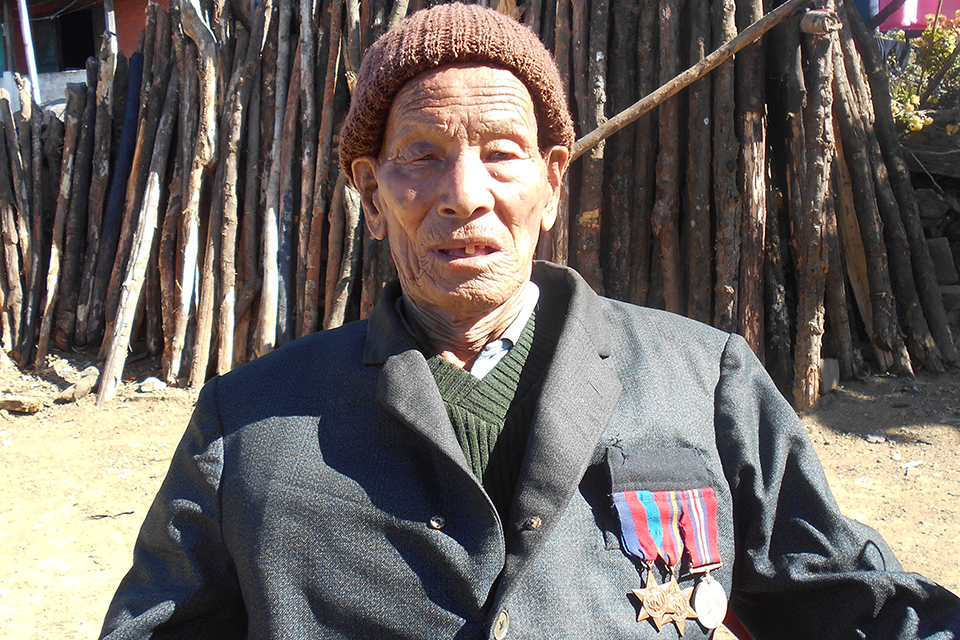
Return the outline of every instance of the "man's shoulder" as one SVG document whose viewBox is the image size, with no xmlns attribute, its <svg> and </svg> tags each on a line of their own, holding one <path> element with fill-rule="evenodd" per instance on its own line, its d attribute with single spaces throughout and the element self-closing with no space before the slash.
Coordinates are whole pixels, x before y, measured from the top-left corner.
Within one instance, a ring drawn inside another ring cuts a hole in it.
<svg viewBox="0 0 960 640">
<path fill-rule="evenodd" d="M 698 345 L 709 350 L 722 350 L 729 341 L 731 334 L 696 320 L 672 312 L 640 306 L 607 298 L 600 298 L 606 317 L 617 330 L 648 342 L 666 343 L 678 347 L 682 345 Z"/>
<path fill-rule="evenodd" d="M 566 314 L 576 316 L 599 345 L 608 345 L 613 352 L 628 360 L 641 355 L 649 358 L 658 357 L 706 365 L 720 358 L 731 339 L 731 335 L 701 322 L 670 312 L 641 306 L 600 296 L 573 269 L 539 261 L 534 268 L 534 278 L 540 288 L 547 305 L 556 310 L 564 309 Z"/>
<path fill-rule="evenodd" d="M 362 359 L 366 335 L 367 321 L 358 321 L 330 330 L 318 332 L 293 341 L 226 374 L 217 379 L 218 395 L 232 397 L 261 393 L 294 395 L 301 389 L 316 388 L 325 384 L 331 379 L 353 376 L 362 368 Z"/>
</svg>

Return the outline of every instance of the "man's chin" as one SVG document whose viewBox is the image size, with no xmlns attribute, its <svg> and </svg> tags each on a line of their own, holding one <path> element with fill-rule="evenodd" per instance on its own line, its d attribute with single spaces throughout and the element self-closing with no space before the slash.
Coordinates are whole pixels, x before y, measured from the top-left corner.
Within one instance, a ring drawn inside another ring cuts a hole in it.
<svg viewBox="0 0 960 640">
<path fill-rule="evenodd" d="M 418 305 L 430 307 L 461 316 L 470 316 L 485 315 L 494 311 L 507 302 L 519 288 L 518 283 L 492 283 L 487 279 L 476 278 L 460 283 L 451 283 L 446 287 L 438 287 L 432 291 L 422 291 L 410 292 Z"/>
</svg>

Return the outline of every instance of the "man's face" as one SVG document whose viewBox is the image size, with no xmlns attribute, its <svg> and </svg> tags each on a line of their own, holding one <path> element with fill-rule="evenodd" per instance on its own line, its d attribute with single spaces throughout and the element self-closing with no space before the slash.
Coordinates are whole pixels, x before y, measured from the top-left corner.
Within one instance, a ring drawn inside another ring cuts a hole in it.
<svg viewBox="0 0 960 640">
<path fill-rule="evenodd" d="M 560 145 L 540 153 L 535 108 L 526 86 L 509 71 L 484 66 L 458 65 L 431 70 L 409 81 L 396 96 L 390 111 L 379 158 L 366 157 L 355 160 L 352 169 L 363 200 L 368 227 L 375 238 L 387 237 L 405 294 L 417 303 L 461 315 L 488 312 L 505 302 L 529 276 L 540 229 L 548 230 L 554 223 L 561 178 L 569 151 Z"/>
</svg>

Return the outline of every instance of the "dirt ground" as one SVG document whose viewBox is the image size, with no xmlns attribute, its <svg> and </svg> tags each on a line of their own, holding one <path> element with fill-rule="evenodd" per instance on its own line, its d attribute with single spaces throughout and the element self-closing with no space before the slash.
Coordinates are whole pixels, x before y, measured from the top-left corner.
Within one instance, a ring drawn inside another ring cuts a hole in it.
<svg viewBox="0 0 960 640">
<path fill-rule="evenodd" d="M 120 387 L 117 399 L 100 408 L 92 395 L 70 404 L 54 404 L 54 399 L 89 363 L 93 354 L 57 355 L 40 377 L 22 374 L 14 365 L 0 357 L 0 395 L 15 394 L 41 399 L 44 407 L 33 415 L 16 415 L 0 409 L 0 496 L 0 639 L 95 638 L 112 594 L 130 563 L 134 539 L 153 495 L 157 490 L 196 399 L 196 392 L 174 389 L 142 392 L 139 383 L 157 371 L 157 362 L 145 359 L 128 367 L 128 382 Z M 876 376 L 848 385 L 825 396 L 818 411 L 802 418 L 824 464 L 833 492 L 845 513 L 880 530 L 908 570 L 921 572 L 960 594 L 960 372 L 912 380 Z"/>
</svg>

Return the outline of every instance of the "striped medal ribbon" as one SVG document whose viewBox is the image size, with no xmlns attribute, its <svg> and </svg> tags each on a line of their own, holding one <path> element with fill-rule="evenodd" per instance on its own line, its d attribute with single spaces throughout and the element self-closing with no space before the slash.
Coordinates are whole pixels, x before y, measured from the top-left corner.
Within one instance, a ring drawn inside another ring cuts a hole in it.
<svg viewBox="0 0 960 640">
<path fill-rule="evenodd" d="M 727 600 L 725 592 L 721 584 L 712 578 L 710 571 L 722 565 L 718 545 L 717 514 L 717 502 L 714 490 L 710 487 L 700 489 L 681 492 L 682 512 L 680 526 L 689 556 L 691 572 L 704 574 L 697 584 L 692 594 L 691 602 L 701 624 L 708 629 L 715 629 L 724 621 L 727 608 Z"/>
<path fill-rule="evenodd" d="M 684 547 L 680 526 L 682 507 L 677 491 L 626 491 L 613 493 L 613 502 L 621 524 L 621 536 L 626 553 L 642 562 L 649 569 L 645 588 L 633 590 L 634 595 L 640 599 L 641 607 L 636 621 L 650 619 L 659 631 L 667 624 L 674 622 L 680 635 L 684 634 L 685 620 L 697 617 L 689 603 L 690 594 L 680 590 L 674 575 L 674 569 L 680 561 Z M 657 558 L 662 558 L 671 577 L 667 583 L 657 585 L 654 575 L 654 564 Z"/>
<path fill-rule="evenodd" d="M 620 521 L 622 541 L 627 554 L 651 566 L 658 557 L 662 558 L 668 567 L 675 567 L 680 560 L 684 547 L 680 526 L 682 509 L 678 492 L 668 491 L 625 491 L 613 493 L 612 499 Z"/>
<path fill-rule="evenodd" d="M 681 509 L 680 529 L 689 555 L 691 572 L 702 572 L 717 567 L 722 563 L 718 547 L 717 512 L 717 501 L 712 486 L 700 489 L 678 492 Z"/>
<path fill-rule="evenodd" d="M 659 630 L 665 623 L 674 622 L 682 636 L 684 620 L 696 617 L 705 628 L 713 629 L 721 624 L 726 612 L 726 596 L 722 587 L 708 572 L 721 566 L 718 540 L 716 496 L 711 486 L 699 489 L 680 491 L 631 491 L 615 492 L 612 496 L 614 506 L 619 518 L 622 543 L 627 554 L 642 562 L 651 572 L 648 576 L 646 588 L 634 591 L 643 604 L 637 621 L 651 618 Z M 679 591 L 674 573 L 686 549 L 690 572 L 705 574 L 696 587 Z M 669 583 L 658 586 L 652 578 L 652 567 L 658 558 L 663 560 L 670 575 Z"/>
</svg>

